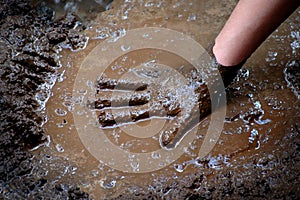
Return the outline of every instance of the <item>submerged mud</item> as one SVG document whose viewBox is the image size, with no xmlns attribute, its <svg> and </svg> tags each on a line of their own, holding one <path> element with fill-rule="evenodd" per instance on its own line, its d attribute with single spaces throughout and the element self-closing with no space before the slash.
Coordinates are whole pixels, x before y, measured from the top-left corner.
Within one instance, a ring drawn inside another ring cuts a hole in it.
<svg viewBox="0 0 300 200">
<path fill-rule="evenodd" d="M 227 111 L 224 128 L 216 146 L 210 154 L 200 160 L 196 154 L 202 141 L 211 118 L 205 118 L 199 125 L 204 130 L 197 133 L 196 138 L 185 150 L 184 154 L 172 164 L 160 170 L 147 173 L 126 173 L 113 169 L 91 156 L 78 137 L 72 116 L 80 113 L 74 113 L 74 105 L 80 101 L 72 97 L 73 84 L 79 67 L 92 48 L 108 37 L 113 41 L 126 34 L 126 29 L 147 26 L 163 26 L 184 32 L 192 37 L 205 47 L 209 46 L 215 35 L 222 26 L 236 2 L 231 0 L 223 4 L 196 0 L 191 2 L 174 0 L 156 1 L 114 1 L 111 10 L 97 15 L 86 31 L 73 14 L 55 20 L 54 12 L 43 4 L 32 4 L 25 1 L 1 1 L 0 24 L 1 105 L 0 166 L 0 193 L 4 199 L 44 198 L 51 199 L 198 199 L 299 199 L 300 168 L 299 163 L 300 128 L 299 95 L 299 19 L 299 9 L 282 25 L 247 62 L 235 82 L 227 90 Z M 105 132 L 109 139 L 126 150 L 139 151 L 150 151 L 158 147 L 157 136 L 145 141 L 126 136 L 122 130 L 116 128 Z M 179 66 L 180 61 L 170 55 L 155 51 L 148 50 L 132 56 L 137 60 L 142 58 L 167 60 Z M 114 62 L 109 67 L 113 73 L 124 73 L 122 62 Z M 162 155 L 153 153 L 152 158 L 158 158 Z M 109 88 L 110 85 L 100 84 L 100 87 Z M 133 167 L 138 168 L 138 163 L 131 163 Z M 145 85 L 141 85 L 139 91 L 145 89 Z M 83 33 L 90 38 L 88 46 L 87 39 Z M 104 105 L 96 104 L 100 109 Z"/>
</svg>

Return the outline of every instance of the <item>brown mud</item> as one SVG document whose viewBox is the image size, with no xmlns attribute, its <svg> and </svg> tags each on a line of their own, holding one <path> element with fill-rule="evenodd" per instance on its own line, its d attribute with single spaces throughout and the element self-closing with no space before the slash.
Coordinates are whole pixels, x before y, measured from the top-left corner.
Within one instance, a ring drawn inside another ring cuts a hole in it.
<svg viewBox="0 0 300 200">
<path fill-rule="evenodd" d="M 299 184 L 300 170 L 299 161 L 300 129 L 299 92 L 299 51 L 299 9 L 283 24 L 265 42 L 246 63 L 237 80 L 227 90 L 227 111 L 224 128 L 216 146 L 206 158 L 197 159 L 197 154 L 210 120 L 209 116 L 200 123 L 201 131 L 197 132 L 197 137 L 178 160 L 162 169 L 149 173 L 126 173 L 115 170 L 98 161 L 84 147 L 75 129 L 73 118 L 73 107 L 77 100 L 72 98 L 72 91 L 75 77 L 82 62 L 89 53 L 108 36 L 118 36 L 128 29 L 147 26 L 161 26 L 184 32 L 208 49 L 217 33 L 225 22 L 236 2 L 231 0 L 223 4 L 209 1 L 133 1 L 114 1 L 111 10 L 99 13 L 83 32 L 82 26 L 74 29 L 76 18 L 70 15 L 54 23 L 51 10 L 43 6 L 34 8 L 27 3 L 3 4 L 8 8 L 1 10 L 1 63 L 1 137 L 0 194 L 7 199 L 37 198 L 84 199 L 220 199 L 299 199 Z M 116 144 L 132 152 L 150 151 L 160 148 L 156 137 L 144 140 L 135 139 L 118 129 L 106 130 L 107 137 Z M 150 60 L 154 58 L 167 61 L 168 67 L 181 62 L 168 53 L 139 51 L 140 55 L 131 55 L 134 60 Z M 47 74 L 58 79 L 51 92 L 44 94 L 39 99 L 39 86 L 49 80 Z M 64 50 L 57 52 L 57 44 L 75 49 L 85 44 L 85 36 L 89 36 L 89 44 L 81 51 Z M 41 104 L 36 100 L 42 100 L 51 94 L 45 110 L 40 108 Z M 122 73 L 121 61 L 108 67 Z M 148 125 L 146 121 L 138 123 L 141 127 Z M 37 43 L 33 48 L 26 46 Z M 77 31 L 84 33 L 81 37 Z"/>
<path fill-rule="evenodd" d="M 78 21 L 74 15 L 69 15 L 63 19 L 53 22 L 53 10 L 41 4 L 34 4 L 29 1 L 15 0 L 17 1 L 0 1 L 0 50 L 1 54 L 0 63 L 1 71 L 0 88 L 1 103 L 0 148 L 0 189 L 1 199 L 19 199 L 44 197 L 45 198 L 87 198 L 88 194 L 80 191 L 76 184 L 62 185 L 50 182 L 42 177 L 32 173 L 35 165 L 34 156 L 30 150 L 46 140 L 43 129 L 43 126 L 47 119 L 44 113 L 44 105 L 49 97 L 53 83 L 54 85 L 57 75 L 57 70 L 60 66 L 59 57 L 60 45 L 74 49 L 82 48 L 86 41 L 78 32 L 82 30 L 82 26 L 72 29 L 77 25 Z"/>
</svg>

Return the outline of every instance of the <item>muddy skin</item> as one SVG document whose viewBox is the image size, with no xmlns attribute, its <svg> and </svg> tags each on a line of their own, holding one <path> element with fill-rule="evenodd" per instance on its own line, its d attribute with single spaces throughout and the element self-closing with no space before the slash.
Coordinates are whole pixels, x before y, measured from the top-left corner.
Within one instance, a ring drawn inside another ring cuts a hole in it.
<svg viewBox="0 0 300 200">
<path fill-rule="evenodd" d="M 63 199 L 67 198 L 76 199 L 88 199 L 88 194 L 79 190 L 75 184 L 69 185 L 57 184 L 49 182 L 43 178 L 36 177 L 32 172 L 35 162 L 30 150 L 40 144 L 46 141 L 43 132 L 42 126 L 46 120 L 43 113 L 44 107 L 43 102 L 47 99 L 50 94 L 50 87 L 41 87 L 44 85 L 50 85 L 54 83 L 56 79 L 56 71 L 60 66 L 58 58 L 59 49 L 61 44 L 73 49 L 81 48 L 86 40 L 77 33 L 83 28 L 73 29 L 77 22 L 75 15 L 69 15 L 57 21 L 53 22 L 53 10 L 45 6 L 40 5 L 34 6 L 33 2 L 20 0 L 6 1 L 0 1 L 0 69 L 0 94 L 1 98 L 0 103 L 1 107 L 0 144 L 0 199 L 20 199 L 31 198 L 35 199 L 39 197 L 54 199 Z"/>
</svg>

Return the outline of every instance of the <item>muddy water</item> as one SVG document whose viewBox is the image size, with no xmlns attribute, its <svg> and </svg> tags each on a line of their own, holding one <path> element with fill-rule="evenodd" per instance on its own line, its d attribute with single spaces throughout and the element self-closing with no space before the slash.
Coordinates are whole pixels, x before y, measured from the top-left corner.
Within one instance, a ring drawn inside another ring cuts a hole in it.
<svg viewBox="0 0 300 200">
<path fill-rule="evenodd" d="M 89 38 L 89 42 L 84 50 L 76 52 L 64 50 L 61 55 L 61 62 L 60 77 L 53 89 L 53 94 L 46 106 L 48 120 L 44 128 L 49 138 L 49 143 L 34 152 L 39 163 L 35 170 L 41 176 L 58 183 L 77 183 L 82 190 L 88 192 L 91 198 L 97 199 L 123 197 L 133 197 L 138 194 L 160 198 L 181 198 L 190 196 L 195 193 L 203 197 L 221 197 L 219 195 L 236 197 L 246 195 L 264 197 L 268 192 L 280 189 L 283 194 L 294 194 L 298 189 L 295 181 L 299 168 L 297 162 L 292 166 L 288 166 L 293 162 L 292 154 L 297 158 L 297 151 L 295 146 L 299 143 L 299 100 L 286 81 L 283 71 L 288 62 L 299 59 L 299 10 L 290 17 L 254 54 L 247 62 L 235 83 L 227 91 L 227 111 L 223 131 L 216 145 L 209 155 L 201 159 L 197 159 L 197 153 L 202 143 L 210 121 L 209 116 L 199 123 L 200 130 L 196 134 L 195 140 L 185 149 L 185 153 L 173 163 L 159 170 L 147 173 L 126 173 L 111 168 L 93 157 L 82 143 L 76 130 L 73 117 L 75 114 L 74 107 L 81 100 L 73 98 L 72 93 L 74 82 L 80 66 L 89 53 L 108 36 L 118 37 L 130 29 L 147 26 L 165 27 L 180 31 L 190 36 L 207 49 L 222 26 L 225 22 L 236 2 L 231 0 L 224 5 L 220 3 L 203 1 L 153 1 L 149 2 L 131 1 L 115 1 L 112 5 L 112 9 L 99 14 L 89 26 L 85 33 Z M 105 134 L 113 143 L 133 152 L 149 152 L 160 148 L 157 135 L 147 139 L 131 137 L 119 128 L 106 130 Z M 137 62 L 145 62 L 155 59 L 175 68 L 185 64 L 183 60 L 167 52 L 159 52 L 149 49 L 145 49 L 126 55 L 129 59 Z M 110 72 L 121 73 L 131 65 L 122 62 L 122 56 L 109 66 Z M 137 125 L 146 126 L 150 122 L 145 121 Z M 291 175 L 286 175 L 279 168 L 283 168 Z M 267 191 L 264 194 L 259 194 L 259 190 Z M 287 186 L 283 185 L 289 180 L 291 184 Z M 290 155 L 285 163 L 286 154 Z M 99 54 L 99 62 L 103 59 Z M 244 192 L 253 188 L 252 192 Z M 231 175 L 226 179 L 225 174 Z"/>
</svg>

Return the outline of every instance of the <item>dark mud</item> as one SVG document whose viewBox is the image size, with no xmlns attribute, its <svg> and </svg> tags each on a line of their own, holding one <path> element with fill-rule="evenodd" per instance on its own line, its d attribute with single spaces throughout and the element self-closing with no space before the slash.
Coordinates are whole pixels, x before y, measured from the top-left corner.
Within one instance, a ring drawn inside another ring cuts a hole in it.
<svg viewBox="0 0 300 200">
<path fill-rule="evenodd" d="M 77 189 L 76 185 L 66 185 L 50 183 L 45 179 L 38 177 L 31 173 L 34 165 L 34 157 L 30 152 L 31 149 L 42 143 L 46 140 L 43 133 L 42 125 L 46 122 L 46 118 L 43 112 L 45 104 L 51 93 L 51 87 L 56 81 L 56 72 L 60 65 L 58 57 L 60 49 L 59 45 L 73 49 L 82 48 L 86 41 L 78 32 L 82 30 L 82 26 L 78 26 L 78 21 L 74 15 L 68 15 L 57 21 L 53 21 L 53 10 L 43 5 L 24 0 L 19 0 L 7 1 L 0 1 L 0 69 L 1 67 L 0 76 L 0 106 L 1 111 L 0 138 L 0 199 L 35 199 L 39 198 L 54 199 L 64 199 L 68 198 L 75 199 L 87 199 L 89 195 Z"/>
</svg>

